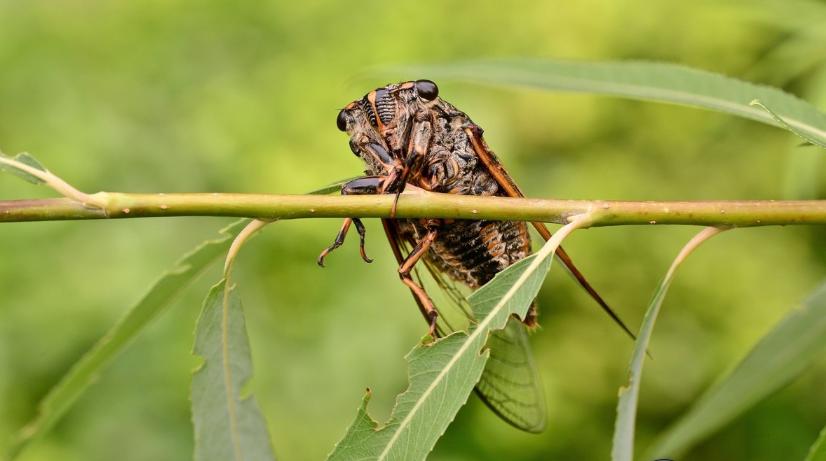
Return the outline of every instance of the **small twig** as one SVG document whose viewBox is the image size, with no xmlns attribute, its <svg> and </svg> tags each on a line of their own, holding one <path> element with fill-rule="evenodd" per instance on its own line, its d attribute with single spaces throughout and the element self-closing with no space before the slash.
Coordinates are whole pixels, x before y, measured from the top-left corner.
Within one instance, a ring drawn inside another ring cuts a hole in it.
<svg viewBox="0 0 826 461">
<path fill-rule="evenodd" d="M 255 219 L 242 229 L 231 244 L 226 257 L 224 267 L 224 277 L 229 281 L 232 266 L 236 257 L 244 243 L 253 235 L 264 227 L 273 222 L 263 220 Z"/>
<path fill-rule="evenodd" d="M 47 170 L 42 170 L 0 154 L 0 163 L 7 165 L 13 168 L 24 172 L 40 180 L 61 195 L 67 198 L 75 201 L 85 206 L 89 205 L 101 209 L 105 209 L 105 203 L 94 196 L 83 192 L 75 188 L 61 178 Z"/>
</svg>

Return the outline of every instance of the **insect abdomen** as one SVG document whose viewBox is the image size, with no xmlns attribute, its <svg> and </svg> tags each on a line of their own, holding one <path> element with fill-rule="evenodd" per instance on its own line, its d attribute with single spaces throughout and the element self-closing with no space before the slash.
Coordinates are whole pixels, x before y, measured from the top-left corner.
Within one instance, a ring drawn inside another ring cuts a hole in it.
<svg viewBox="0 0 826 461">
<path fill-rule="evenodd" d="M 472 288 L 477 288 L 490 280 L 500 271 L 528 255 L 530 250 L 530 242 L 525 223 L 517 222 L 485 221 L 456 221 L 442 228 L 438 238 L 434 242 L 427 257 L 454 279 L 467 285 Z"/>
</svg>

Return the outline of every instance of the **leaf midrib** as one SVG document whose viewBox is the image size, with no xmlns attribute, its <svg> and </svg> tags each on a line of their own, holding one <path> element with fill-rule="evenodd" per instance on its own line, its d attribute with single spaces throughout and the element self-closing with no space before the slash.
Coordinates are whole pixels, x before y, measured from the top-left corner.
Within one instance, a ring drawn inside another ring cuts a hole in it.
<svg viewBox="0 0 826 461">
<path fill-rule="evenodd" d="M 230 280 L 226 280 L 223 293 L 221 330 L 222 338 L 222 367 L 224 374 L 225 395 L 229 420 L 230 432 L 233 448 L 234 459 L 238 461 L 243 460 L 243 455 L 241 447 L 240 436 L 238 432 L 237 416 L 235 409 L 233 396 L 232 373 L 230 364 L 229 351 L 229 294 L 232 288 L 228 284 Z"/>
</svg>

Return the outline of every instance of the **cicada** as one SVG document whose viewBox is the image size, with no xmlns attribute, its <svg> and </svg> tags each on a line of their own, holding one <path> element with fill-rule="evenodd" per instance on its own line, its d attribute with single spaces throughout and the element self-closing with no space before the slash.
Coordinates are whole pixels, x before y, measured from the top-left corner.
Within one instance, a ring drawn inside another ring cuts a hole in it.
<svg viewBox="0 0 826 461">
<path fill-rule="evenodd" d="M 371 91 L 362 98 L 348 104 L 337 116 L 337 128 L 348 134 L 350 150 L 366 164 L 365 176 L 350 181 L 342 187 L 342 194 L 398 194 L 411 186 L 434 192 L 469 195 L 519 197 L 524 196 L 482 137 L 483 130 L 464 113 L 440 97 L 437 85 L 428 79 L 393 84 Z M 527 223 L 508 221 L 387 218 L 381 221 L 399 266 L 398 273 L 401 280 L 410 290 L 434 337 L 444 335 L 458 328 L 455 318 L 440 313 L 427 291 L 419 272 L 429 274 L 444 297 L 463 317 L 472 317 L 465 294 L 491 280 L 497 273 L 532 253 Z M 523 320 L 511 319 L 505 329 L 492 334 L 489 341 L 490 357 L 476 390 L 481 399 L 505 421 L 525 431 L 540 432 L 547 422 L 544 396 L 528 342 L 527 330 L 537 324 L 537 309 L 534 301 Z M 574 265 L 561 247 L 555 254 L 586 291 L 626 332 L 631 333 Z M 317 259 L 320 266 L 328 253 L 342 244 L 349 229 L 354 225 L 359 233 L 361 257 L 370 262 L 364 250 L 365 228 L 357 216 L 345 220 L 335 240 Z M 533 222 L 533 226 L 546 241 L 552 235 L 542 222 Z M 425 271 L 416 270 L 417 263 L 423 263 Z"/>
</svg>

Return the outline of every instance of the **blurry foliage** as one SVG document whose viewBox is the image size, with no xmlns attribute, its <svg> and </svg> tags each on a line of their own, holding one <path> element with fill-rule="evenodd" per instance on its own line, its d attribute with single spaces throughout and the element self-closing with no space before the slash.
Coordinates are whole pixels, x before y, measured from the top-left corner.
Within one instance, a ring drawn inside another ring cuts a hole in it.
<svg viewBox="0 0 826 461">
<path fill-rule="evenodd" d="M 368 67 L 498 56 L 665 60 L 776 85 L 823 106 L 825 90 L 821 32 L 814 27 L 826 6 L 812 0 L 708 3 L 589 0 L 575 3 L 501 2 L 198 2 L 183 0 L 133 2 L 0 1 L 0 146 L 6 152 L 28 151 L 84 191 L 219 191 L 300 193 L 362 170 L 333 123 L 338 108 L 384 82 L 365 76 Z M 406 380 L 404 354 L 426 329 L 412 300 L 395 275 L 395 264 L 377 222 L 368 223 L 368 250 L 377 262 L 362 265 L 352 241 L 319 270 L 313 260 L 339 227 L 333 220 L 305 220 L 274 225 L 248 246 L 235 268 L 242 288 L 256 374 L 253 389 L 269 423 L 277 456 L 284 459 L 318 459 L 328 452 L 352 418 L 365 385 L 376 391 L 370 409 L 386 413 Z M 485 128 L 487 140 L 529 196 L 620 199 L 826 198 L 826 169 L 822 160 L 803 160 L 797 137 L 753 122 L 690 109 L 588 96 L 500 90 L 443 82 L 440 93 Z M 37 402 L 54 383 L 179 255 L 229 222 L 221 219 L 192 218 L 99 222 L 10 223 L 0 227 L 0 287 L 0 438 L 32 418 Z M 651 344 L 657 359 L 647 364 L 641 392 L 637 445 L 643 448 L 789 309 L 807 296 L 826 274 L 826 230 L 790 227 L 740 230 L 719 236 L 685 264 L 673 285 Z M 610 450 L 616 396 L 632 345 L 564 275 L 554 270 L 540 297 L 542 329 L 532 337 L 548 395 L 550 428 L 539 436 L 520 433 L 500 421 L 472 399 L 436 447 L 431 459 L 604 459 Z M 209 281 L 218 279 L 217 267 L 174 305 L 118 359 L 48 437 L 31 446 L 21 460 L 189 459 L 193 450 L 188 398 L 193 324 Z M 592 228 L 565 243 L 596 288 L 633 324 L 638 324 L 654 286 L 692 229 L 656 227 Z M 802 459 L 826 419 L 826 360 L 695 449 L 686 459 Z M 2 179 L 0 197 L 43 197 L 50 192 L 12 179 Z"/>
</svg>

